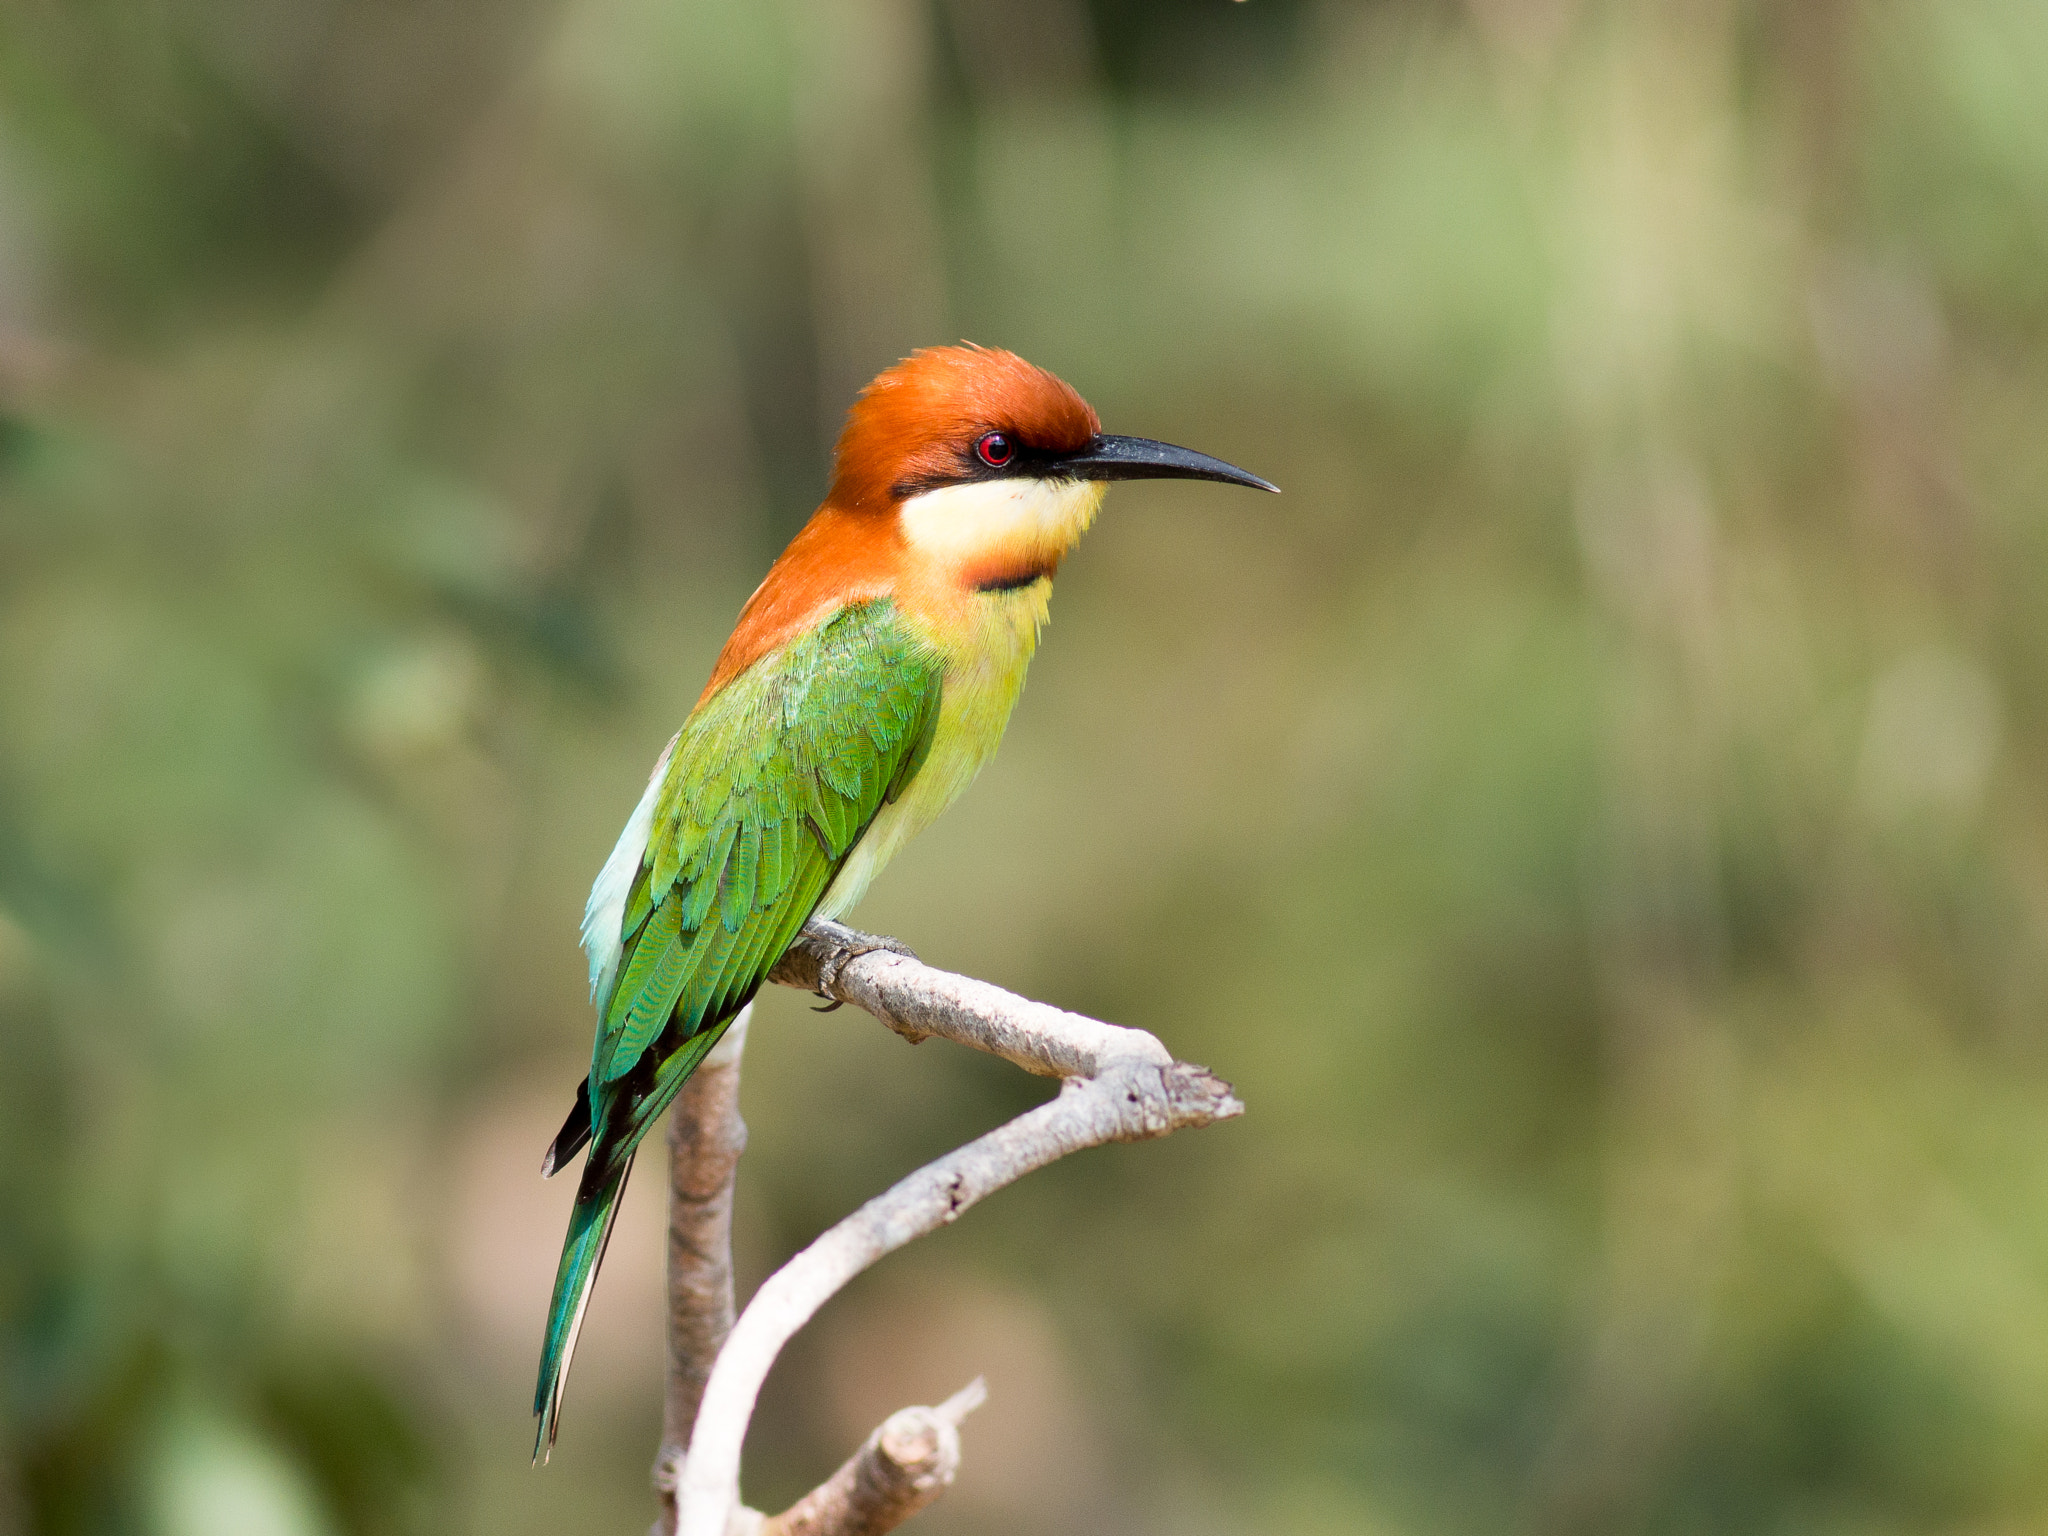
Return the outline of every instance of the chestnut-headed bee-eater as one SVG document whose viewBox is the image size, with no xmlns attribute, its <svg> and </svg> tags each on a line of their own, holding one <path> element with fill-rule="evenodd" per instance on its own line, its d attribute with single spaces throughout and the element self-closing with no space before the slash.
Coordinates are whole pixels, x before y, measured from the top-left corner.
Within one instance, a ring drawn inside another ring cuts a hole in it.
<svg viewBox="0 0 2048 1536">
<path fill-rule="evenodd" d="M 855 402 L 838 443 L 831 491 L 746 603 L 695 707 L 660 759 L 589 897 L 582 928 L 598 1021 L 590 1071 L 543 1165 L 549 1174 L 589 1144 L 554 1287 L 536 1393 L 537 1458 L 553 1446 L 569 1359 L 637 1145 L 810 917 L 846 914 L 890 858 L 961 793 L 999 744 L 1046 616 L 1053 573 L 1096 515 L 1108 480 L 1198 478 L 1275 491 L 1266 481 L 1212 457 L 1156 441 L 1101 434 L 1096 413 L 1066 382 L 1006 351 L 961 346 L 926 349 L 878 376 Z"/>
</svg>

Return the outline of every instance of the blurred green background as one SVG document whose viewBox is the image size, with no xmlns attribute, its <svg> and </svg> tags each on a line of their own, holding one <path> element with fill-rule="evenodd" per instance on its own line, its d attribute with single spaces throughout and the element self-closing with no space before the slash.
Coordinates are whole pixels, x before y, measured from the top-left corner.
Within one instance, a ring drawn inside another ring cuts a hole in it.
<svg viewBox="0 0 2048 1536">
<path fill-rule="evenodd" d="M 1124 486 L 1061 578 L 1055 618 L 1003 755 L 856 914 L 937 963 L 1156 1033 L 1238 1085 L 1242 1122 L 1061 1163 L 863 1278 L 791 1349 L 754 1423 L 747 1494 L 774 1509 L 821 1477 L 887 1412 L 989 1376 L 961 1481 L 920 1530 L 1197 1536 L 2023 1533 L 2048 1525 L 2048 7 L 2025 0 L 14 0 L 0 32 L 0 1531 L 210 1536 L 641 1531 L 659 1412 L 660 1181 L 643 1170 L 596 1297 L 553 1465 L 528 1470 L 530 1373 L 570 1189 L 536 1170 L 587 1053 L 581 898 L 747 591 L 817 499 L 851 392 L 911 347 L 962 337 L 1013 348 L 1071 379 L 1115 430 L 1185 441 L 1277 479 L 1281 500 L 1188 485 Z M 775 993 L 752 1031 L 738 1250 L 750 1281 L 890 1180 L 1043 1094 L 1013 1069 Z"/>
</svg>

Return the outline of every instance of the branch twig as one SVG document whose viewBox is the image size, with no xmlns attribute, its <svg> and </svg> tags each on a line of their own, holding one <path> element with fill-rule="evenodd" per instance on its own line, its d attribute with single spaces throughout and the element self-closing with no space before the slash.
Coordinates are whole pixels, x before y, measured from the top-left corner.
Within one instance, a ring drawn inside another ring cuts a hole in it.
<svg viewBox="0 0 2048 1536">
<path fill-rule="evenodd" d="M 663 1509 L 653 1536 L 673 1536 L 677 1523 L 676 1492 L 691 1429 L 712 1367 L 734 1323 L 734 1286 L 731 1259 L 731 1222 L 735 1176 L 748 1135 L 738 1107 L 739 1069 L 751 1012 L 750 1003 L 682 1089 L 671 1112 L 668 1136 L 670 1167 L 668 1258 L 668 1363 L 662 1440 L 652 1478 Z"/>
<path fill-rule="evenodd" d="M 997 987 L 927 967 L 899 947 L 828 922 L 813 921 L 777 966 L 770 979 L 858 1005 L 913 1041 L 937 1035 L 1002 1056 L 1034 1073 L 1065 1078 L 1059 1096 L 913 1174 L 824 1234 L 764 1283 L 730 1333 L 702 1392 L 675 1495 L 681 1536 L 878 1536 L 927 1503 L 949 1482 L 958 1458 L 957 1418 L 980 1400 L 972 1388 L 938 1408 L 894 1415 L 831 1480 L 772 1521 L 739 1504 L 740 1450 L 760 1387 L 782 1346 L 839 1288 L 881 1256 L 949 1222 L 985 1195 L 1068 1153 L 1107 1142 L 1146 1139 L 1243 1113 L 1227 1085 L 1201 1068 L 1174 1061 L 1156 1038 L 1024 999 Z M 672 1362 L 704 1358 L 672 1347 Z M 684 1397 L 672 1379 L 670 1409 Z"/>
<path fill-rule="evenodd" d="M 785 1512 L 762 1523 L 759 1536 L 883 1536 L 938 1497 L 954 1480 L 960 1461 L 959 1422 L 986 1399 L 986 1385 L 979 1377 L 937 1407 L 910 1407 L 891 1415 L 832 1477 Z"/>
</svg>

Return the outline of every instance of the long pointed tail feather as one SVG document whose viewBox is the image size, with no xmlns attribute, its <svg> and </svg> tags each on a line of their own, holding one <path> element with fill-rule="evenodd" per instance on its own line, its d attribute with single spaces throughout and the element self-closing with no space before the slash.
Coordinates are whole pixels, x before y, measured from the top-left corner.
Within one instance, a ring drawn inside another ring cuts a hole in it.
<svg viewBox="0 0 2048 1536">
<path fill-rule="evenodd" d="M 588 1154 L 558 1268 L 545 1334 L 534 1411 L 539 1418 L 535 1448 L 535 1463 L 544 1461 L 555 1440 L 566 1379 L 577 1336 L 631 1166 L 634 1148 L 745 1005 L 741 1005 L 686 1040 L 653 1070 L 651 1083 L 618 1096 L 611 1113 L 617 1116 L 596 1140 Z M 552 1173 L 591 1138 L 590 1098 L 587 1080 L 543 1164 L 543 1174 Z"/>
<path fill-rule="evenodd" d="M 534 1456 L 536 1464 L 545 1461 L 555 1441 L 568 1371 L 598 1269 L 601 1264 L 633 1160 L 629 1154 L 614 1174 L 591 1190 L 580 1190 L 572 1213 L 551 1300 L 534 1406 L 538 1420 Z"/>
</svg>

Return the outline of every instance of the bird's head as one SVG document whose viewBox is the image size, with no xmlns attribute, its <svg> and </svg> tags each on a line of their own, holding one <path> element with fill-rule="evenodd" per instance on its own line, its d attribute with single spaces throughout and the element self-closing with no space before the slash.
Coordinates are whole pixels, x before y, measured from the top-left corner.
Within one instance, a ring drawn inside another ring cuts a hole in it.
<svg viewBox="0 0 2048 1536">
<path fill-rule="evenodd" d="M 755 660 L 852 598 L 890 595 L 942 628 L 981 611 L 982 594 L 1024 593 L 1015 615 L 1024 623 L 1043 613 L 1043 583 L 1092 520 L 1110 479 L 1205 478 L 1274 491 L 1269 483 L 1222 461 L 1165 443 L 1102 434 L 1095 411 L 1059 378 L 1006 351 L 956 345 L 922 350 L 877 377 L 855 402 L 839 442 L 832 491 L 746 604 L 702 697 L 708 699 Z"/>
<path fill-rule="evenodd" d="M 1154 440 L 1102 434 L 1096 413 L 1065 381 L 1009 352 L 964 345 L 925 349 L 879 375 L 854 403 L 838 445 L 831 504 L 850 512 L 895 516 L 907 542 L 927 553 L 954 558 L 998 587 L 1038 568 L 1048 573 L 1093 519 L 1107 481 L 1142 478 L 1208 479 L 1273 491 L 1271 484 L 1216 458 Z"/>
</svg>

